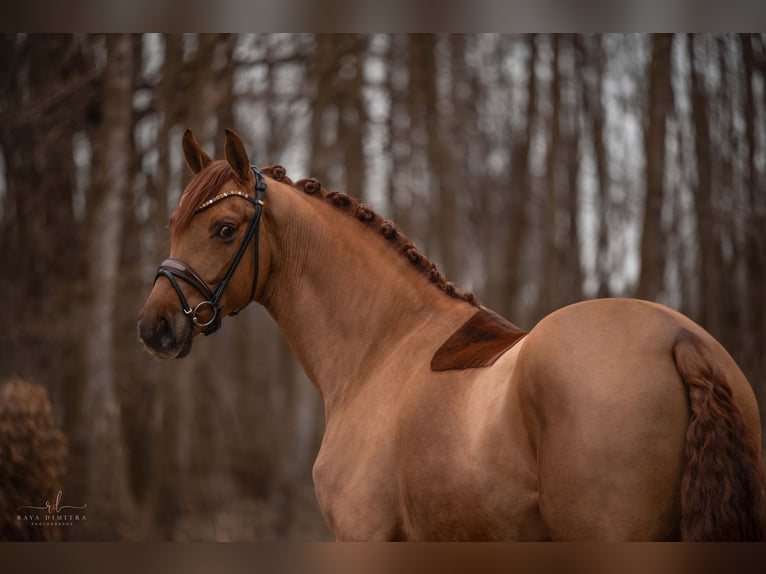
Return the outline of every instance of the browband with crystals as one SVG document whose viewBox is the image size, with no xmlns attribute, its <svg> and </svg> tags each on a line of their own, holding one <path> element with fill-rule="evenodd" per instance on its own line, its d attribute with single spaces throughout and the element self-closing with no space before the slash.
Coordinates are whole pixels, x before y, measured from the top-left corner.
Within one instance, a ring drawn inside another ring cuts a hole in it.
<svg viewBox="0 0 766 574">
<path fill-rule="evenodd" d="M 256 200 L 252 197 L 246 193 L 238 190 L 234 190 L 221 193 L 210 199 L 206 201 L 201 204 L 196 208 L 195 213 L 206 209 L 211 206 L 218 201 L 234 195 L 239 196 L 253 203 L 259 203 L 263 205 L 262 200 Z"/>
</svg>

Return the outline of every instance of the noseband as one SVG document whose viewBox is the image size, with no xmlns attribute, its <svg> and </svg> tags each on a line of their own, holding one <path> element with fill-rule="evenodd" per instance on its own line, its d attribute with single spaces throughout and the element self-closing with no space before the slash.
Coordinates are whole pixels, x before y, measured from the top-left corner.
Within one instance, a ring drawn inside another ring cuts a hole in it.
<svg viewBox="0 0 766 574">
<path fill-rule="evenodd" d="M 160 264 L 154 282 L 161 276 L 168 278 L 178 295 L 184 313 L 189 321 L 192 330 L 195 326 L 201 327 L 203 335 L 210 335 L 220 328 L 222 318 L 221 314 L 220 299 L 244 255 L 250 242 L 254 237 L 254 277 L 248 302 L 253 298 L 257 284 L 259 269 L 259 229 L 260 219 L 264 204 L 266 185 L 264 176 L 258 167 L 251 165 L 256 181 L 254 198 L 244 193 L 237 191 L 222 193 L 204 202 L 196 209 L 195 213 L 205 210 L 217 202 L 230 197 L 240 197 L 255 205 L 255 212 L 247 227 L 245 235 L 233 260 L 223 278 L 213 290 L 192 267 L 179 259 L 167 258 Z M 176 278 L 181 279 L 193 287 L 204 297 L 193 309 L 189 304 Z M 213 316 L 208 321 L 200 320 L 199 313 L 208 307 Z M 230 314 L 235 316 L 241 308 Z"/>
</svg>

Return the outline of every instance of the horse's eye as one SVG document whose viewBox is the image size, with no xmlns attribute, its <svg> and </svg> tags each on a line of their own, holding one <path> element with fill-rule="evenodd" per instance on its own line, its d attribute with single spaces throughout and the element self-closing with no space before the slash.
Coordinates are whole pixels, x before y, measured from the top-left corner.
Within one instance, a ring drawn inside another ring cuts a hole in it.
<svg viewBox="0 0 766 574">
<path fill-rule="evenodd" d="M 217 236 L 223 239 L 231 239 L 234 235 L 236 230 L 234 226 L 228 225 L 223 225 L 218 229 Z"/>
</svg>

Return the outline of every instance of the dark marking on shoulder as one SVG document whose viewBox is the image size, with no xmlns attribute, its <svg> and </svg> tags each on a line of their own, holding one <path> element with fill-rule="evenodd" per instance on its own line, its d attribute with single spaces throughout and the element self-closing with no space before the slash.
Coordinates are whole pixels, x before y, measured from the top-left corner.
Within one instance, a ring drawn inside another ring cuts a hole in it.
<svg viewBox="0 0 766 574">
<path fill-rule="evenodd" d="M 493 311 L 482 307 L 465 323 L 455 331 L 435 353 L 431 362 L 431 371 L 458 370 L 491 366 L 503 354 L 527 334 L 527 333 Z"/>
</svg>

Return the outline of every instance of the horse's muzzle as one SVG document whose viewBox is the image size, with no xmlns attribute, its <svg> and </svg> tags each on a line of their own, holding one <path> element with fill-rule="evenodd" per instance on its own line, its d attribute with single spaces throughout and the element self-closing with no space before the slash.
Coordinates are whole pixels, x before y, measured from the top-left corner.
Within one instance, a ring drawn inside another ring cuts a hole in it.
<svg viewBox="0 0 766 574">
<path fill-rule="evenodd" d="M 181 358 L 190 352 L 193 334 L 184 315 L 157 313 L 148 313 L 145 308 L 139 316 L 137 325 L 139 339 L 150 353 L 158 358 L 164 359 Z"/>
</svg>

